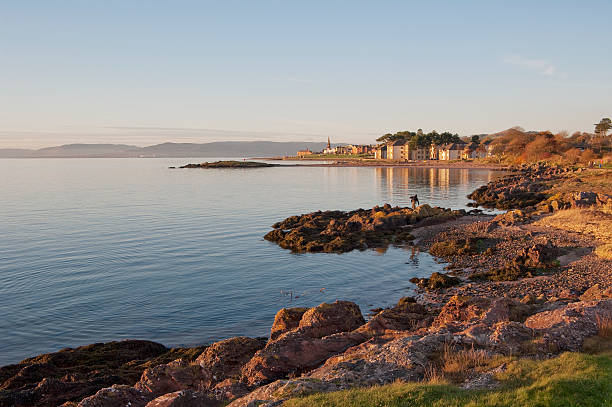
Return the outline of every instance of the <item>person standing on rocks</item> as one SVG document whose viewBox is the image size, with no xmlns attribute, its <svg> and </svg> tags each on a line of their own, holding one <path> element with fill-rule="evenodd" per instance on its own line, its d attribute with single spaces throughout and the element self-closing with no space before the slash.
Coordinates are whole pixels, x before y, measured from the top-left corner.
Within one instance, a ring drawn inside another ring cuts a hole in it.
<svg viewBox="0 0 612 407">
<path fill-rule="evenodd" d="M 415 193 L 415 195 L 410 197 L 410 198 L 412 205 L 412 209 L 415 209 L 416 207 L 416 206 L 420 205 L 418 198 L 418 197 Z"/>
</svg>

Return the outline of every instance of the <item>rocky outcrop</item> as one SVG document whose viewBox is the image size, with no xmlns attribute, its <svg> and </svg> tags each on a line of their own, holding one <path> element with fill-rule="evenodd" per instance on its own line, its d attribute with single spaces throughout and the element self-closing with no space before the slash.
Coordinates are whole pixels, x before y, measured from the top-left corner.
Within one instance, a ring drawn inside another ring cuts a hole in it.
<svg viewBox="0 0 612 407">
<path fill-rule="evenodd" d="M 193 389 L 203 392 L 213 392 L 214 389 L 218 395 L 234 391 L 223 387 L 231 386 L 231 382 L 217 389 L 217 385 L 225 380 L 238 378 L 242 366 L 250 360 L 257 351 L 264 347 L 266 341 L 262 338 L 235 337 L 210 345 L 193 363 L 182 360 L 178 360 L 151 368 L 144 371 L 140 380 L 134 387 L 152 399 L 160 395 L 189 389 Z"/>
<path fill-rule="evenodd" d="M 0 406 L 55 406 L 67 401 L 78 401 L 87 396 L 92 395 L 101 389 L 116 384 L 134 385 L 149 363 L 160 364 L 179 357 L 190 357 L 201 352 L 205 347 L 176 349 L 169 349 L 160 344 L 148 341 L 127 340 L 125 341 L 93 344 L 72 349 L 67 348 L 55 353 L 44 354 L 18 363 L 0 368 Z"/>
<path fill-rule="evenodd" d="M 342 352 L 366 339 L 365 335 L 351 332 L 365 323 L 358 306 L 353 303 L 345 301 L 337 301 L 332 304 L 324 303 L 305 312 L 300 320 L 298 327 L 279 336 L 275 340 L 270 340 L 264 348 L 257 352 L 249 362 L 242 368 L 242 380 L 250 386 L 258 386 L 286 376 L 300 374 L 319 365 L 332 355 Z"/>
<path fill-rule="evenodd" d="M 410 233 L 410 227 L 417 226 L 427 220 L 428 224 L 445 221 L 465 215 L 465 211 L 445 209 L 426 205 L 421 205 L 415 209 L 395 207 L 386 204 L 382 207 L 375 207 L 370 210 L 361 209 L 349 212 L 333 211 L 318 212 L 297 216 L 293 216 L 273 225 L 274 230 L 265 235 L 265 239 L 276 243 L 283 248 L 298 252 L 335 252 L 339 253 L 351 251 L 355 249 L 364 250 L 370 248 L 385 248 L 391 244 L 400 245 L 412 240 Z"/>
<path fill-rule="evenodd" d="M 532 329 L 541 336 L 541 343 L 550 351 L 556 352 L 564 350 L 576 351 L 580 349 L 585 338 L 598 334 L 600 327 L 600 321 L 612 321 L 612 299 L 603 300 L 587 301 L 572 303 L 554 310 L 541 312 L 531 316 L 525 321 L 525 326 Z"/>
<path fill-rule="evenodd" d="M 260 162 L 250 161 L 218 161 L 216 162 L 207 162 L 195 164 L 188 164 L 180 167 L 178 167 L 182 169 L 189 168 L 256 168 L 277 167 L 281 164 L 272 164 Z"/>
</svg>

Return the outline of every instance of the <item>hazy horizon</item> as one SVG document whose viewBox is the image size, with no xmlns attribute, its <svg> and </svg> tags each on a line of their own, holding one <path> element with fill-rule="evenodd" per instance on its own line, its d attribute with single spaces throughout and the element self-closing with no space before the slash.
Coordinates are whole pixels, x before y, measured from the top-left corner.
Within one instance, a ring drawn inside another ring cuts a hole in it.
<svg viewBox="0 0 612 407">
<path fill-rule="evenodd" d="M 612 35 L 611 2 L 460 2 L 413 3 L 327 2 L 289 3 L 272 2 L 201 2 L 182 0 L 170 3 L 158 1 L 54 2 L 7 2 L 0 4 L 0 88 L 0 148 L 37 148 L 76 143 L 105 143 L 144 146 L 162 142 L 263 141 L 320 141 L 330 136 L 334 142 L 371 143 L 383 133 L 418 129 L 456 132 L 463 136 L 495 132 L 519 125 L 530 130 L 593 131 L 593 123 L 612 114 L 612 83 L 608 80 L 612 54 L 604 52 Z"/>
</svg>

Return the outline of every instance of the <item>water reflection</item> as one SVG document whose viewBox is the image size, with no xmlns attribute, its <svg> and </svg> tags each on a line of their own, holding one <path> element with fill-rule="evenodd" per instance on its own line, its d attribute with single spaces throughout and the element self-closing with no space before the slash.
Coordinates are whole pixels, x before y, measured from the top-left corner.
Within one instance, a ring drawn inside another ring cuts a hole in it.
<svg viewBox="0 0 612 407">
<path fill-rule="evenodd" d="M 409 196 L 418 194 L 420 202 L 432 205 L 443 205 L 442 201 L 467 195 L 478 185 L 492 180 L 499 175 L 487 170 L 405 167 L 401 168 L 395 167 L 380 167 L 375 169 L 376 185 L 378 191 L 386 200 L 406 207 L 410 204 Z"/>
</svg>

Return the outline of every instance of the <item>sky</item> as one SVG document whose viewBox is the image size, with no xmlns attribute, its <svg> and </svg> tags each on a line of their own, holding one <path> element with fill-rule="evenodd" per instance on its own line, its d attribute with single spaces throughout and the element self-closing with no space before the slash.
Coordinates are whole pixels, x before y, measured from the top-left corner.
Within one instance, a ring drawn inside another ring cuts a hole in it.
<svg viewBox="0 0 612 407">
<path fill-rule="evenodd" d="M 518 125 L 530 130 L 591 131 L 600 118 L 612 116 L 612 1 L 304 1 L 188 1 L 122 0 L 60 1 L 8 0 L 0 2 L 0 148 L 35 148 L 70 143 L 120 143 L 148 145 L 166 141 L 195 142 L 238 140 L 319 141 L 330 138 L 337 142 L 370 143 L 382 134 L 404 130 L 449 131 L 463 135 L 490 133 Z"/>
</svg>

